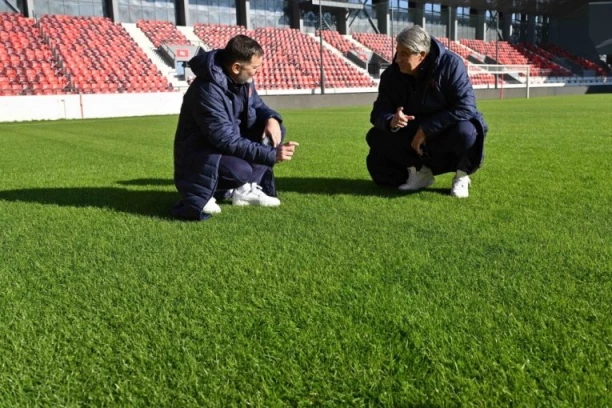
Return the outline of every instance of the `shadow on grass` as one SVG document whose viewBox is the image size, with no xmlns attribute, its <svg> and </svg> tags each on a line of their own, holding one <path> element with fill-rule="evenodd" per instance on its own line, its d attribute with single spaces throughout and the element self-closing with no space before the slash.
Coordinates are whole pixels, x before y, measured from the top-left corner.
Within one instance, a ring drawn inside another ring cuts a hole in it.
<svg viewBox="0 0 612 408">
<path fill-rule="evenodd" d="M 117 184 L 129 186 L 167 186 L 174 185 L 174 181 L 171 179 L 161 179 L 143 178 L 141 179 L 135 179 L 131 180 L 117 181 Z"/>
<path fill-rule="evenodd" d="M 277 177 L 277 188 L 279 192 L 293 192 L 307 194 L 338 195 L 375 196 L 386 196 L 392 198 L 415 194 L 407 192 L 400 192 L 395 188 L 378 186 L 369 180 L 359 179 L 355 179 L 312 177 Z M 173 185 L 173 179 L 148 179 L 144 178 L 130 180 L 118 181 L 117 183 L 121 185 L 132 186 L 162 186 Z M 443 195 L 449 195 L 449 190 L 444 188 L 428 188 L 425 192 L 435 193 Z"/>
<path fill-rule="evenodd" d="M 171 207 L 180 198 L 176 192 L 158 191 L 136 191 L 119 188 L 107 187 L 75 187 L 73 188 L 40 188 L 0 191 L 0 201 L 26 202 L 74 207 L 89 207 L 106 208 L 127 213 L 167 219 L 171 218 L 169 212 Z"/>
<path fill-rule="evenodd" d="M 336 194 L 364 196 L 386 196 L 390 198 L 402 197 L 415 193 L 403 192 L 391 187 L 381 187 L 368 180 L 332 178 L 306 178 L 292 177 L 288 178 L 280 177 L 277 180 L 277 187 L 280 192 L 287 191 L 308 194 L 338 195 Z M 430 192 L 445 195 L 449 194 L 448 189 L 440 188 L 429 188 L 423 192 Z"/>
</svg>

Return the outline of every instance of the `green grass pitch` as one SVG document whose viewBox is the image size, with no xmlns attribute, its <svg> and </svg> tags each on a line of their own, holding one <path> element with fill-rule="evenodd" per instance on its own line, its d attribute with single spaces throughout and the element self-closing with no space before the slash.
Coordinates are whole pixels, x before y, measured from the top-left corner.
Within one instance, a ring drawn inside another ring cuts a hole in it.
<svg viewBox="0 0 612 408">
<path fill-rule="evenodd" d="M 484 167 L 474 175 L 470 198 L 462 201 L 448 196 L 452 175 L 439 176 L 432 188 L 410 195 L 377 188 L 369 180 L 365 165 L 369 107 L 283 112 L 290 139 L 301 142 L 294 161 L 277 166 L 281 208 L 223 208 L 222 214 L 202 223 L 176 222 L 166 216 L 178 196 L 172 184 L 172 143 L 177 118 L 173 116 L 95 120 L 0 124 L 0 407 L 50 406 L 399 406 L 612 406 L 612 94 L 523 100 L 479 101 L 490 127 Z"/>
</svg>

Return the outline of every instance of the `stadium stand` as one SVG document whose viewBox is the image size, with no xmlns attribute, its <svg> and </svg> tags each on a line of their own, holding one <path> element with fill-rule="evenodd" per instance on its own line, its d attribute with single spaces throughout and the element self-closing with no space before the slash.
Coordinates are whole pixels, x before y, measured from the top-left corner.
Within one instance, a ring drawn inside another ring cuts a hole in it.
<svg viewBox="0 0 612 408">
<path fill-rule="evenodd" d="M 455 42 L 449 43 L 449 39 L 441 36 L 438 40 L 446 47 L 451 46 L 451 50 L 459 55 L 463 58 L 464 62 L 469 68 L 468 72 L 473 85 L 491 85 L 495 83 L 495 79 L 493 75 L 486 73 L 475 65 L 468 62 L 467 58 L 471 56 L 474 52 L 461 44 Z M 385 34 L 363 33 L 353 33 L 353 37 L 362 44 L 389 61 L 392 61 L 391 45 L 393 41 L 393 50 L 395 50 L 395 43 L 391 37 Z"/>
<path fill-rule="evenodd" d="M 378 54 L 389 62 L 392 60 L 395 49 L 395 40 L 386 34 L 366 33 L 353 33 L 352 37 L 364 46 Z"/>
<path fill-rule="evenodd" d="M 517 44 L 511 44 L 506 41 L 499 41 L 497 51 L 495 42 L 486 42 L 481 40 L 465 39 L 461 39 L 460 43 L 471 49 L 492 59 L 495 60 L 497 55 L 497 62 L 506 65 L 531 65 L 531 75 L 536 76 L 573 76 L 571 71 L 555 63 L 540 56 Z"/>
<path fill-rule="evenodd" d="M 241 26 L 206 25 L 200 24 L 195 26 L 195 33 L 208 45 L 212 48 L 223 48 L 231 37 L 238 34 L 243 34 L 251 36 L 257 40 L 266 51 L 266 57 L 257 78 L 258 88 L 264 90 L 291 89 L 312 89 L 320 86 L 319 46 L 314 38 L 294 29 L 280 29 L 268 27 L 249 30 Z M 325 71 L 325 86 L 331 88 L 375 87 L 371 78 L 340 57 L 325 48 L 323 58 L 323 63 Z"/>
<path fill-rule="evenodd" d="M 476 54 L 476 52 L 455 41 L 449 41 L 449 39 L 445 37 L 436 37 L 445 47 L 461 57 L 468 68 L 468 74 L 473 85 L 491 85 L 495 84 L 495 77 L 491 74 L 487 73 L 477 65 L 469 62 L 468 59 Z M 476 59 L 483 60 L 483 56 L 478 55 Z"/>
<path fill-rule="evenodd" d="M 560 57 L 565 58 L 579 64 L 581 66 L 585 69 L 592 70 L 596 71 L 596 75 L 601 76 L 608 76 L 608 73 L 600 66 L 596 63 L 585 58 L 574 55 L 559 47 L 555 45 L 552 44 L 548 45 L 542 45 L 542 48 L 547 51 L 556 56 Z"/>
<path fill-rule="evenodd" d="M 45 15 L 39 21 L 41 32 L 57 58 L 62 64 L 69 78 L 74 91 L 80 93 L 149 92 L 172 90 L 165 77 L 161 75 L 144 53 L 129 36 L 124 28 L 103 17 L 76 17 L 60 15 Z"/>
<path fill-rule="evenodd" d="M 449 42 L 448 38 L 444 37 L 436 37 L 446 48 L 457 54 L 463 58 L 467 62 L 469 58 L 473 57 L 483 63 L 485 58 L 484 56 L 469 48 L 459 42 L 455 41 L 451 41 Z"/>
<path fill-rule="evenodd" d="M 359 47 L 355 44 L 342 36 L 339 32 L 331 30 L 323 30 L 323 40 L 325 41 L 345 55 L 345 56 L 351 51 L 355 52 L 359 59 L 366 63 L 368 62 L 368 56 L 366 50 L 363 48 Z M 320 30 L 317 30 L 316 35 L 319 36 Z"/>
<path fill-rule="evenodd" d="M 155 65 L 123 26 L 103 17 L 80 17 L 61 15 L 45 15 L 37 21 L 15 13 L 0 13 L 0 95 L 28 95 L 80 93 L 155 92 L 173 90 L 170 73 Z M 259 90 L 310 90 L 320 87 L 320 51 L 317 37 L 295 29 L 266 27 L 250 30 L 238 25 L 196 24 L 192 31 L 181 30 L 169 21 L 139 20 L 135 28 L 158 49 L 163 43 L 184 44 L 197 43 L 198 39 L 209 48 L 223 48 L 229 39 L 238 34 L 246 34 L 258 40 L 267 53 L 257 79 Z M 587 79 L 574 76 L 567 66 L 579 73 L 579 67 L 593 71 L 601 78 L 609 75 L 603 67 L 592 61 L 573 55 L 554 45 L 537 45 L 529 43 L 511 44 L 505 41 L 496 42 L 468 39 L 453 42 L 444 37 L 437 37 L 445 46 L 463 58 L 473 85 L 485 87 L 495 84 L 495 77 L 473 62 L 496 61 L 505 65 L 530 65 L 533 83 L 566 82 L 573 84 L 605 81 L 607 78 Z M 394 38 L 384 34 L 354 33 L 350 39 L 333 30 L 323 30 L 322 35 L 327 44 L 338 52 L 326 46 L 323 51 L 323 64 L 326 87 L 338 89 L 355 88 L 374 88 L 377 83 L 364 71 L 345 57 L 353 51 L 361 61 L 367 62 L 372 51 L 391 62 L 395 48 Z M 521 82 L 516 76 L 508 79 L 510 84 Z"/>
<path fill-rule="evenodd" d="M 148 38 L 149 38 L 156 48 L 160 47 L 163 44 L 190 45 L 190 43 L 186 37 L 177 29 L 175 25 L 168 21 L 146 20 L 139 20 L 136 24 Z"/>
<path fill-rule="evenodd" d="M 320 83 L 320 51 L 319 46 L 315 38 L 302 33 L 298 30 L 293 29 L 258 28 L 255 32 L 255 36 L 266 49 L 276 49 L 269 62 L 272 64 L 291 63 L 303 74 L 295 79 L 288 75 L 281 76 L 282 82 L 292 81 L 301 87 L 305 84 L 299 81 Z M 326 87 L 335 88 L 373 87 L 374 83 L 368 75 L 361 72 L 351 64 L 325 48 L 323 54 L 323 63 Z"/>
<path fill-rule="evenodd" d="M 194 27 L 195 34 L 206 44 L 213 49 L 224 48 L 229 39 L 237 35 L 242 34 L 252 36 L 253 34 L 252 30 L 248 30 L 243 26 L 238 25 L 233 26 L 214 24 L 205 24 L 197 23 Z"/>
<path fill-rule="evenodd" d="M 53 59 L 51 49 L 44 43 L 41 35 L 33 20 L 16 13 L 0 13 L 0 95 L 8 96 L 15 95 L 38 95 L 64 93 L 66 90 L 67 82 L 58 65 Z"/>
</svg>

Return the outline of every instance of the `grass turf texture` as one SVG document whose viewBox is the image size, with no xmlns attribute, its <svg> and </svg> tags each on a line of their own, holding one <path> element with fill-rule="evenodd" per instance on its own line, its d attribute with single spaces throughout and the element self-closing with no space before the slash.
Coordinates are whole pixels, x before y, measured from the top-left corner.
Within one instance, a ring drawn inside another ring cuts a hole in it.
<svg viewBox="0 0 612 408">
<path fill-rule="evenodd" d="M 203 223 L 176 222 L 165 217 L 177 197 L 172 184 L 172 143 L 176 117 L 0 124 L 0 406 L 91 406 L 372 405 L 403 406 L 438 405 L 611 406 L 612 400 L 611 160 L 612 95 L 479 102 L 490 125 L 485 166 L 474 176 L 470 199 L 462 201 L 448 196 L 452 175 L 439 176 L 434 187 L 412 196 L 374 187 L 365 168 L 369 107 L 283 112 L 291 139 L 302 143 L 294 161 L 276 167 L 282 205 L 279 209 L 223 207 L 223 214 Z"/>
</svg>

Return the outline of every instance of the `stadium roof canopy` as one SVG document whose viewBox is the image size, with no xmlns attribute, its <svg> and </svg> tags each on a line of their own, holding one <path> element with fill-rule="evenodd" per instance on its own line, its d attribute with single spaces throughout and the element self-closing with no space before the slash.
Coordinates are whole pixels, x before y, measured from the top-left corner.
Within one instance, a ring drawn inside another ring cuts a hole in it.
<svg viewBox="0 0 612 408">
<path fill-rule="evenodd" d="M 540 15 L 555 16 L 564 15 L 584 5 L 589 3 L 589 0 L 442 0 L 436 2 L 444 5 L 464 7 L 472 7 L 480 9 L 496 10 L 504 12 L 521 13 L 536 15 Z"/>
</svg>

